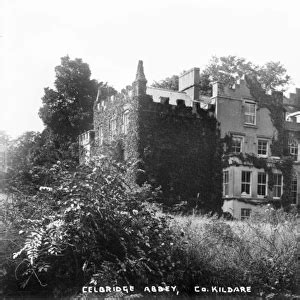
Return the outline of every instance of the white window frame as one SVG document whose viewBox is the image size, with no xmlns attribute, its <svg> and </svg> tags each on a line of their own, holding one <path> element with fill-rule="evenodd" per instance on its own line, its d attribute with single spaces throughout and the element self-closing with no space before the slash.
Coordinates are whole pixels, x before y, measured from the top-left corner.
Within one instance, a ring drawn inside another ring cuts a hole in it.
<svg viewBox="0 0 300 300">
<path fill-rule="evenodd" d="M 241 208 L 241 220 L 249 219 L 251 215 L 252 211 L 251 208 Z"/>
<path fill-rule="evenodd" d="M 265 173 L 267 172 L 258 172 L 257 175 L 257 196 L 262 198 L 266 196 L 267 196 L 268 192 L 268 185 L 267 187 L 268 179 L 268 174 Z M 259 180 L 259 176 L 260 174 L 264 174 L 265 176 L 265 183 L 260 183 Z M 263 195 L 259 194 L 259 188 L 260 186 L 264 186 L 265 188 L 265 194 Z"/>
<path fill-rule="evenodd" d="M 245 193 L 247 197 L 250 197 L 251 195 L 251 190 L 252 176 L 252 172 L 247 170 L 242 170 L 241 173 L 241 194 Z M 243 172 L 248 173 L 250 173 L 249 180 L 249 182 L 243 181 Z M 247 193 L 244 191 L 243 190 L 243 185 L 249 185 L 249 193 Z"/>
<path fill-rule="evenodd" d="M 264 139 L 258 139 L 257 144 L 257 153 L 259 157 L 267 157 L 268 155 L 269 148 L 269 144 L 268 140 Z M 262 142 L 266 143 L 266 152 L 265 154 L 259 153 L 261 149 L 260 148 L 260 142 Z"/>
<path fill-rule="evenodd" d="M 281 176 L 281 180 L 280 184 L 281 185 L 277 184 L 277 180 L 273 179 L 274 180 L 273 191 L 273 198 L 276 199 L 280 199 L 283 193 L 283 177 L 281 173 L 275 173 L 273 174 L 274 178 L 276 176 Z M 280 188 L 280 196 L 277 195 L 277 192 L 275 196 L 275 194 L 276 188 Z"/>
<path fill-rule="evenodd" d="M 244 123 L 248 125 L 256 125 L 256 103 L 254 102 L 249 101 L 245 101 L 245 105 L 244 103 L 245 108 L 244 113 L 245 121 Z M 253 118 L 254 122 L 247 122 L 247 117 L 251 118 L 249 119 Z M 251 106 L 254 106 L 254 113 L 252 112 L 251 111 Z"/>
<path fill-rule="evenodd" d="M 223 173 L 223 196 L 228 196 L 229 194 L 229 170 L 224 170 Z"/>
<path fill-rule="evenodd" d="M 127 134 L 128 133 L 129 123 L 129 111 L 127 110 L 126 112 L 125 110 L 122 116 L 122 130 L 123 134 Z"/>
<path fill-rule="evenodd" d="M 233 136 L 232 139 L 232 151 L 234 154 L 238 154 L 243 152 L 243 137 L 239 136 Z M 236 152 L 236 146 L 234 144 L 234 140 L 239 140 L 240 142 L 240 149 L 239 153 L 237 150 Z"/>
<path fill-rule="evenodd" d="M 289 139 L 288 144 L 289 154 L 294 157 L 295 160 L 297 160 L 298 156 L 298 145 L 297 141 L 293 139 Z"/>
</svg>

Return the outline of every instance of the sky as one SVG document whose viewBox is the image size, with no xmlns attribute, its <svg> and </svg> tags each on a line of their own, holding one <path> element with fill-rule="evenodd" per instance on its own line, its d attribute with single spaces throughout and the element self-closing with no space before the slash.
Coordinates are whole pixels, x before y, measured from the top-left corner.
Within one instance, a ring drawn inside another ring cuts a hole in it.
<svg viewBox="0 0 300 300">
<path fill-rule="evenodd" d="M 60 64 L 60 58 L 68 54 L 71 59 L 80 58 L 89 65 L 94 79 L 107 82 L 119 90 L 134 81 L 138 60 L 143 60 L 146 78 L 150 84 L 193 67 L 203 69 L 213 55 L 219 56 L 236 55 L 247 59 L 257 64 L 263 64 L 269 61 L 280 61 L 286 68 L 293 81 L 290 91 L 295 91 L 295 87 L 300 87 L 300 23 L 299 18 L 300 0 L 253 0 L 249 1 L 233 0 L 125 0 L 70 0 L 0 0 L 0 130 L 4 130 L 13 138 L 27 131 L 43 131 L 43 124 L 38 115 L 38 111 L 41 106 L 45 87 L 53 87 L 55 76 L 54 67 Z"/>
</svg>

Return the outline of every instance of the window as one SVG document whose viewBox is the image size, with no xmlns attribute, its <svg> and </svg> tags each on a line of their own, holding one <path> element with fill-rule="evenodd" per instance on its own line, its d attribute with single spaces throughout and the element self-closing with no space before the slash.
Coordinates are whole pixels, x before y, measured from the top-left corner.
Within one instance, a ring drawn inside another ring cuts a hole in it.
<svg viewBox="0 0 300 300">
<path fill-rule="evenodd" d="M 256 123 L 256 104 L 251 102 L 245 102 L 245 123 L 248 124 L 255 125 Z"/>
<path fill-rule="evenodd" d="M 263 156 L 267 156 L 268 152 L 268 142 L 267 140 L 263 140 L 259 139 L 258 142 L 258 155 Z"/>
<path fill-rule="evenodd" d="M 295 159 L 293 160 L 297 160 L 298 154 L 298 143 L 294 140 L 289 140 L 288 142 L 288 146 L 290 155 Z"/>
<path fill-rule="evenodd" d="M 297 204 L 297 178 L 298 177 L 294 176 L 291 183 L 291 201 L 293 204 Z"/>
<path fill-rule="evenodd" d="M 99 128 L 99 145 L 102 145 L 103 143 L 103 129 L 101 125 Z"/>
<path fill-rule="evenodd" d="M 250 195 L 251 179 L 251 172 L 249 171 L 242 171 L 241 186 L 241 191 L 242 195 L 243 193 L 247 195 Z"/>
<path fill-rule="evenodd" d="M 241 153 L 242 151 L 242 144 L 243 138 L 241 137 L 233 137 L 232 140 L 232 152 L 235 153 Z"/>
<path fill-rule="evenodd" d="M 224 196 L 228 196 L 229 194 L 229 171 L 223 171 L 223 194 Z"/>
<path fill-rule="evenodd" d="M 110 119 L 110 125 L 109 123 L 110 131 L 110 136 L 111 138 L 115 136 L 117 132 L 116 119 L 112 119 L 111 121 Z"/>
<path fill-rule="evenodd" d="M 258 196 L 266 196 L 267 194 L 267 178 L 266 173 L 262 172 L 259 172 L 258 174 L 258 178 L 257 183 L 258 181 L 257 192 Z"/>
<path fill-rule="evenodd" d="M 125 135 L 126 134 L 128 133 L 129 121 L 129 112 L 127 111 L 123 113 L 122 120 L 123 118 L 122 131 Z"/>
<path fill-rule="evenodd" d="M 282 194 L 282 175 L 280 174 L 273 174 L 274 185 L 273 188 L 273 197 L 276 198 L 280 198 Z"/>
<path fill-rule="evenodd" d="M 248 219 L 250 218 L 251 213 L 251 209 L 246 208 L 242 208 L 241 211 L 241 220 Z"/>
</svg>

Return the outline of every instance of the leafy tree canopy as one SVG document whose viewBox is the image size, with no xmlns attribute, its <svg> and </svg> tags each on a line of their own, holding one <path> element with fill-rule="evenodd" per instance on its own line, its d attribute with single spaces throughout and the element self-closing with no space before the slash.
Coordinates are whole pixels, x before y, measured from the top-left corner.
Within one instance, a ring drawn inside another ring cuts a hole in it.
<svg viewBox="0 0 300 300">
<path fill-rule="evenodd" d="M 39 114 L 47 128 L 63 140 L 68 140 L 71 142 L 75 142 L 81 133 L 92 128 L 93 116 L 93 106 L 97 93 L 99 87 L 100 87 L 102 98 L 116 93 L 115 90 L 102 82 L 98 83 L 96 80 L 92 80 L 89 65 L 78 58 L 71 60 L 69 56 L 61 57 L 61 65 L 55 67 L 56 78 L 54 84 L 55 90 L 48 87 L 44 89 L 45 93 L 42 99 L 43 105 L 40 109 Z"/>
<path fill-rule="evenodd" d="M 166 89 L 177 91 L 179 90 L 179 77 L 178 75 L 174 75 L 158 82 L 156 81 L 154 81 L 153 85 L 152 83 L 152 87 L 154 87 Z"/>
<path fill-rule="evenodd" d="M 279 62 L 268 62 L 261 66 L 248 61 L 244 58 L 229 55 L 220 57 L 213 56 L 210 61 L 206 68 L 203 70 L 203 74 L 209 75 L 211 81 L 219 81 L 225 84 L 231 84 L 235 82 L 237 78 L 240 78 L 244 75 L 254 75 L 262 86 L 266 91 L 275 90 L 285 91 L 286 90 L 291 79 L 283 65 Z"/>
<path fill-rule="evenodd" d="M 210 82 L 219 81 L 225 84 L 233 84 L 237 78 L 240 78 L 244 75 L 254 75 L 265 90 L 269 91 L 274 90 L 284 91 L 287 89 L 291 79 L 283 65 L 279 62 L 268 62 L 261 66 L 248 61 L 244 58 L 229 55 L 220 57 L 213 56 L 204 70 L 200 73 L 200 89 L 203 94 L 207 94 L 211 91 Z M 179 76 L 174 75 L 158 82 L 156 81 L 151 85 L 154 87 L 163 88 L 178 91 L 179 87 Z"/>
<path fill-rule="evenodd" d="M 39 114 L 45 125 L 52 130 L 54 134 L 60 134 L 63 138 L 67 137 L 73 141 L 75 141 L 78 135 L 82 132 L 91 128 L 92 122 L 93 103 L 97 94 L 97 80 L 90 80 L 91 72 L 87 63 L 85 63 L 80 59 L 72 60 L 67 56 L 61 58 L 61 64 L 55 68 L 56 78 L 54 85 L 56 89 L 45 88 L 45 93 L 42 99 L 43 105 L 40 109 Z"/>
</svg>

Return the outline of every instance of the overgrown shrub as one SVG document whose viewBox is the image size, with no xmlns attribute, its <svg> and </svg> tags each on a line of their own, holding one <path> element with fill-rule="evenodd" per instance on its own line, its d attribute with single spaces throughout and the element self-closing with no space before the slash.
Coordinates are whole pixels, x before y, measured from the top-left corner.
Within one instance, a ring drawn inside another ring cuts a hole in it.
<svg viewBox="0 0 300 300">
<path fill-rule="evenodd" d="M 177 242 L 172 251 L 172 260 L 176 262 L 176 266 L 169 275 L 173 282 L 177 284 L 180 290 L 191 291 L 192 287 L 200 283 L 203 286 L 207 285 L 228 286 L 251 286 L 254 293 L 262 295 L 291 293 L 294 287 L 294 278 L 296 267 L 295 253 L 296 249 L 296 215 L 286 213 L 280 210 L 275 210 L 271 208 L 267 208 L 264 214 L 245 222 L 237 221 L 227 221 L 213 217 L 176 217 L 172 225 L 172 229 L 177 237 Z"/>
<path fill-rule="evenodd" d="M 75 172 L 71 172 L 61 164 L 54 165 L 57 174 L 55 183 L 50 187 L 23 202 L 16 199 L 15 212 L 18 216 L 11 215 L 11 222 L 24 238 L 24 245 L 13 255 L 18 262 L 16 274 L 23 288 L 37 292 L 45 292 L 58 295 L 75 292 L 85 284 L 134 284 L 137 288 L 142 285 L 161 282 L 166 272 L 166 267 L 169 263 L 168 253 L 173 239 L 166 216 L 158 216 L 154 208 L 147 205 L 146 201 L 156 196 L 156 192 L 146 185 L 139 187 L 126 179 L 125 167 L 107 158 L 103 158 L 86 166 L 79 166 Z M 46 203 L 46 208 L 42 214 L 38 205 L 41 199 Z M 32 210 L 31 203 L 35 203 L 37 211 Z M 23 215 L 27 212 L 27 220 Z"/>
<path fill-rule="evenodd" d="M 24 290 L 33 294 L 59 296 L 76 294 L 83 285 L 134 285 L 137 291 L 147 285 L 176 285 L 181 294 L 192 294 L 195 285 L 208 286 L 251 286 L 254 294 L 283 294 L 292 292 L 296 263 L 294 256 L 296 249 L 295 214 L 267 208 L 266 212 L 247 221 L 228 221 L 213 216 L 171 217 L 163 213 L 151 203 L 158 193 L 146 185 L 139 187 L 130 180 L 130 166 L 124 166 L 103 156 L 99 161 L 72 170 L 63 163 L 57 163 L 49 170 L 52 180 L 51 186 L 42 188 L 34 197 L 16 193 L 14 199 L 10 204 L 3 219 L 8 230 L 7 256 L 4 263 L 5 275 L 1 283 L 6 293 Z"/>
</svg>

